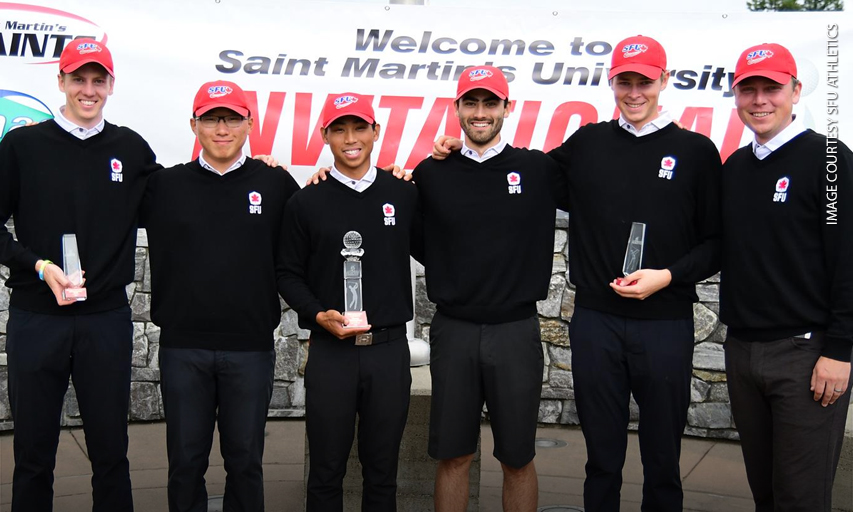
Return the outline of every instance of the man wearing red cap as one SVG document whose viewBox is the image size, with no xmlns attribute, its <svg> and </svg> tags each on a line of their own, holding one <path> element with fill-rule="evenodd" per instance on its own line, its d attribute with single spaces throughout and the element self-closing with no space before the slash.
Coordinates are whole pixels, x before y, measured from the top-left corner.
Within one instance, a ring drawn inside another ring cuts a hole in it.
<svg viewBox="0 0 853 512">
<path fill-rule="evenodd" d="M 424 228 L 424 255 L 429 299 L 438 305 L 430 328 L 432 392 L 429 455 L 439 460 L 435 488 L 435 508 L 438 512 L 459 511 L 467 509 L 469 468 L 478 443 L 483 403 L 487 406 L 495 443 L 494 453 L 504 473 L 503 510 L 535 511 L 539 493 L 534 458 L 544 358 L 535 301 L 546 298 L 551 275 L 557 192 L 565 189 L 554 181 L 559 177 L 557 166 L 543 152 L 511 147 L 501 137 L 502 121 L 510 115 L 509 84 L 500 69 L 488 65 L 466 69 L 458 80 L 455 107 L 465 137 L 461 152 L 452 154 L 444 161 L 426 159 L 412 172 L 421 197 Z"/>
<path fill-rule="evenodd" d="M 778 44 L 763 44 L 746 49 L 737 61 L 733 85 L 738 116 L 755 135 L 755 141 L 730 155 L 723 168 L 723 241 L 720 316 L 729 329 L 725 345 L 727 378 L 733 414 L 740 436 L 745 465 L 757 512 L 805 511 L 829 512 L 836 467 L 839 460 L 849 402 L 853 337 L 853 212 L 849 205 L 853 190 L 853 154 L 841 141 L 808 130 L 792 110 L 802 94 L 795 61 L 789 50 Z"/>
<path fill-rule="evenodd" d="M 255 512 L 264 511 L 263 467 L 264 427 L 273 388 L 275 360 L 273 332 L 279 323 L 281 310 L 276 287 L 276 265 L 283 250 L 282 221 L 286 202 L 299 187 L 287 171 L 279 167 L 272 169 L 259 160 L 248 159 L 242 151 L 254 122 L 244 91 L 234 82 L 219 81 L 202 84 L 195 97 L 190 125 L 203 150 L 195 161 L 157 172 L 149 179 L 141 216 L 149 236 L 152 290 L 151 320 L 161 328 L 159 356 L 162 394 L 167 426 L 168 475 L 168 500 L 170 512 L 194 512 L 208 509 L 205 478 L 215 423 L 218 427 L 226 477 L 224 510 Z"/>
<path fill-rule="evenodd" d="M 587 448 L 586 480 L 584 486 L 584 506 L 586 511 L 617 511 L 619 506 L 629 418 L 629 398 L 632 393 L 640 409 L 639 442 L 644 465 L 643 510 L 681 511 L 683 498 L 679 468 L 680 442 L 689 403 L 693 345 L 693 303 L 698 301 L 694 283 L 715 274 L 719 267 L 719 154 L 710 139 L 675 126 L 667 113 L 658 113 L 658 99 L 668 80 L 664 48 L 651 37 L 635 36 L 616 44 L 608 77 L 620 115 L 619 119 L 581 127 L 564 144 L 547 154 L 559 163 L 568 188 L 570 277 L 576 287 L 575 312 L 570 325 L 574 393 Z M 626 270 L 633 224 L 645 224 L 643 243 L 637 245 L 639 270 Z M 447 152 L 439 138 L 433 156 Z"/>
<path fill-rule="evenodd" d="M 417 204 L 417 190 L 413 184 L 396 180 L 392 175 L 378 171 L 371 163 L 371 153 L 380 131 L 369 99 L 353 92 L 328 97 L 321 116 L 322 137 L 334 156 L 333 178 L 296 193 L 287 206 L 284 224 L 284 264 L 279 270 L 279 292 L 298 314 L 300 326 L 311 331 L 310 354 L 305 373 L 306 401 L 306 425 L 310 456 L 307 489 L 307 511 L 343 511 L 343 480 L 358 418 L 358 449 L 364 477 L 362 511 L 396 511 L 396 477 L 400 445 L 407 416 L 411 379 L 405 323 L 413 317 L 409 256 L 411 232 Z"/>
<path fill-rule="evenodd" d="M 156 168 L 154 153 L 143 139 L 130 129 L 105 122 L 102 109 L 113 91 L 114 75 L 111 53 L 102 43 L 89 39 L 71 40 L 60 55 L 58 84 L 67 99 L 54 120 L 10 131 L 0 144 L 0 262 L 11 269 L 6 285 L 12 288 L 7 337 L 10 406 L 15 423 L 12 511 L 37 512 L 52 510 L 52 484 L 63 399 L 71 375 L 86 436 L 87 452 L 92 466 L 93 510 L 108 512 L 133 510 L 127 457 L 127 426 L 132 340 L 132 327 L 125 286 L 133 280 L 137 212 L 149 173 Z M 86 279 L 87 299 L 81 302 L 63 299 L 63 291 L 72 285 L 55 262 L 62 263 L 62 235 L 75 234 Z M 3 226 L 14 215 L 16 239 Z"/>
</svg>

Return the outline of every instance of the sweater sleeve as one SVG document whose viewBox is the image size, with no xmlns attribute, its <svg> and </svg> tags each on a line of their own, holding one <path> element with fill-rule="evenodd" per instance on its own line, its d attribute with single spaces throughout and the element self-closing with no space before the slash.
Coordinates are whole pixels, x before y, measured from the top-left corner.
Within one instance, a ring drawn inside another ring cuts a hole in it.
<svg viewBox="0 0 853 512">
<path fill-rule="evenodd" d="M 570 166 L 573 150 L 577 142 L 578 136 L 576 132 L 559 146 L 548 152 L 547 155 L 555 161 L 557 165 L 549 168 L 549 172 L 552 173 L 551 178 L 553 186 L 554 198 L 557 208 L 570 213 L 570 206 L 568 188 Z"/>
<path fill-rule="evenodd" d="M 291 198 L 287 204 L 281 229 L 282 233 L 279 239 L 279 252 L 281 256 L 276 264 L 276 270 L 278 290 L 280 294 L 291 308 L 296 311 L 301 321 L 302 325 L 311 329 L 322 329 L 316 322 L 316 314 L 325 311 L 318 298 L 313 292 L 308 284 L 308 266 L 311 252 L 310 237 L 300 215 L 298 198 Z"/>
<path fill-rule="evenodd" d="M 830 312 L 822 355 L 835 360 L 850 362 L 853 345 L 853 210 L 850 206 L 853 198 L 853 154 L 847 146 L 837 140 L 837 166 L 834 178 L 829 171 L 831 154 L 827 151 L 827 160 L 826 173 L 821 168 L 821 198 L 820 211 L 826 211 L 826 217 L 821 224 L 822 239 L 824 246 L 824 254 L 829 272 L 830 300 Z M 834 220 L 831 216 L 832 207 L 836 208 Z M 831 147 L 827 142 L 827 150 Z"/>
<path fill-rule="evenodd" d="M 18 242 L 6 226 L 7 222 L 17 210 L 17 203 L 20 190 L 20 172 L 13 143 L 14 138 L 7 135 L 0 143 L 0 263 L 12 267 L 18 267 L 34 271 L 35 264 L 40 258 L 27 248 Z"/>
<path fill-rule="evenodd" d="M 696 182 L 697 187 L 694 193 L 696 198 L 695 227 L 697 242 L 688 252 L 667 268 L 671 272 L 673 284 L 694 284 L 715 274 L 721 269 L 721 174 L 722 163 L 719 154 L 710 141 L 706 141 L 711 149 L 697 158 L 698 162 L 707 162 Z"/>
</svg>

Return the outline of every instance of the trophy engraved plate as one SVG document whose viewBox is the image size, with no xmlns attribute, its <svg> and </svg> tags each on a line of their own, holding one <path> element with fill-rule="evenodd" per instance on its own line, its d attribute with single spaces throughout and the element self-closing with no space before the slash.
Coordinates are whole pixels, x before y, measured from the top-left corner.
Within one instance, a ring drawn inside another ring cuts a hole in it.
<svg viewBox="0 0 853 512">
<path fill-rule="evenodd" d="M 75 234 L 64 234 L 62 237 L 63 269 L 66 276 L 73 286 L 62 291 L 63 299 L 68 300 L 85 301 L 87 297 L 87 292 L 83 286 L 83 273 L 79 253 L 76 236 Z"/>
<path fill-rule="evenodd" d="M 343 239 L 344 247 L 340 254 L 345 258 L 343 270 L 344 284 L 344 315 L 348 321 L 344 328 L 353 328 L 364 327 L 368 325 L 366 313 L 363 306 L 362 265 L 360 259 L 364 254 L 364 249 L 361 248 L 362 242 L 362 235 L 355 231 L 350 231 L 345 234 Z"/>
<path fill-rule="evenodd" d="M 633 222 L 629 237 L 622 269 L 624 277 L 642 268 L 642 264 L 646 226 L 644 223 Z"/>
</svg>

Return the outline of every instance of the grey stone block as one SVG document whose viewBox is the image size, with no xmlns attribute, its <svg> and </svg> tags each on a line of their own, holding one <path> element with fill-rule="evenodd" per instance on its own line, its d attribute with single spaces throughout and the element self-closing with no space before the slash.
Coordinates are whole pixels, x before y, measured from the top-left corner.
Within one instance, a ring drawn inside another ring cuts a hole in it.
<svg viewBox="0 0 853 512">
<path fill-rule="evenodd" d="M 563 291 L 566 285 L 565 278 L 560 274 L 553 274 L 550 279 L 547 298 L 537 302 L 537 310 L 540 316 L 551 318 L 559 318 L 560 314 L 562 297 Z"/>
<path fill-rule="evenodd" d="M 150 315 L 150 294 L 137 292 L 133 296 L 131 303 L 132 320 L 135 321 L 149 322 L 151 320 Z"/>
<path fill-rule="evenodd" d="M 160 404 L 160 394 L 158 385 L 151 382 L 131 382 L 130 397 L 131 395 L 130 419 L 148 421 L 162 418 Z"/>
<path fill-rule="evenodd" d="M 275 342 L 276 361 L 275 362 L 275 379 L 293 382 L 297 379 L 299 342 L 294 334 L 285 338 L 278 338 Z"/>
<path fill-rule="evenodd" d="M 5 286 L 5 279 L 0 285 L 0 310 L 8 310 L 9 306 L 10 296 L 10 289 Z"/>
<path fill-rule="evenodd" d="M 567 286 L 563 291 L 561 302 L 561 307 L 560 318 L 566 321 L 570 321 L 573 316 L 575 307 L 575 290 Z"/>
<path fill-rule="evenodd" d="M 554 253 L 559 253 L 563 251 L 566 245 L 568 238 L 567 231 L 559 229 L 558 228 L 555 232 L 553 250 Z"/>
<path fill-rule="evenodd" d="M 275 383 L 273 389 L 271 401 L 269 407 L 271 409 L 284 409 L 290 407 L 290 398 L 288 393 L 287 384 Z"/>
<path fill-rule="evenodd" d="M 131 365 L 134 367 L 148 367 L 148 341 L 144 331 L 144 323 L 138 322 L 133 322 L 133 335 L 132 356 Z"/>
<path fill-rule="evenodd" d="M 569 214 L 562 210 L 556 209 L 555 227 L 559 229 L 567 229 L 569 225 Z"/>
<path fill-rule="evenodd" d="M 9 315 L 8 311 L 0 311 L 0 334 L 5 334 L 6 332 L 6 327 L 8 320 Z"/>
<path fill-rule="evenodd" d="M 155 383 L 160 381 L 160 373 L 159 369 L 145 368 L 140 368 L 133 367 L 131 370 L 131 381 L 134 382 L 155 382 Z"/>
<path fill-rule="evenodd" d="M 161 331 L 159 327 L 152 323 L 149 322 L 145 324 L 145 334 L 148 339 L 149 343 L 159 343 L 160 337 L 160 333 Z"/>
<path fill-rule="evenodd" d="M 540 396 L 541 399 L 570 400 L 574 400 L 575 397 L 573 388 L 553 387 L 548 384 L 544 384 Z"/>
<path fill-rule="evenodd" d="M 139 247 L 148 247 L 148 238 L 146 229 L 140 227 L 137 231 L 137 240 L 136 245 Z"/>
<path fill-rule="evenodd" d="M 728 390 L 728 385 L 720 383 L 716 383 L 711 385 L 708 400 L 714 402 L 729 403 L 730 400 Z"/>
<path fill-rule="evenodd" d="M 568 325 L 560 320 L 540 319 L 540 329 L 542 342 L 543 341 L 557 345 L 566 346 L 569 346 L 568 331 Z"/>
<path fill-rule="evenodd" d="M 548 353 L 550 361 L 550 365 L 561 370 L 571 371 L 571 357 L 572 355 L 570 347 L 548 344 Z"/>
<path fill-rule="evenodd" d="M 144 277 L 145 262 L 147 255 L 146 249 L 141 247 L 137 247 L 135 251 L 135 269 L 134 274 L 133 281 L 142 281 Z"/>
<path fill-rule="evenodd" d="M 11 420 L 11 413 L 8 396 L 8 370 L 3 366 L 0 370 L 0 421 Z"/>
<path fill-rule="evenodd" d="M 552 367 L 549 372 L 549 384 L 551 388 L 558 388 L 573 389 L 573 377 L 572 372 Z"/>
<path fill-rule="evenodd" d="M 704 402 L 708 397 L 709 390 L 711 387 L 711 385 L 701 380 L 692 377 L 691 384 L 691 402 Z"/>
<path fill-rule="evenodd" d="M 288 387 L 288 391 L 290 398 L 290 403 L 292 407 L 305 408 L 305 397 L 304 378 L 300 376 Z"/>
<path fill-rule="evenodd" d="M 708 403 L 694 404 L 690 405 L 688 411 L 688 424 L 695 427 L 713 429 L 723 429 L 732 428 L 731 407 L 727 404 L 706 402 Z"/>
<path fill-rule="evenodd" d="M 716 327 L 718 322 L 717 315 L 702 304 L 697 303 L 693 305 L 694 313 L 694 341 L 699 342 L 703 341 L 709 337 Z"/>
<path fill-rule="evenodd" d="M 723 345 L 716 343 L 704 342 L 697 345 L 694 350 L 693 359 L 693 367 L 698 369 L 720 371 L 725 371 L 725 355 Z"/>
<path fill-rule="evenodd" d="M 567 265 L 565 256 L 561 253 L 556 253 L 558 254 L 554 254 L 552 264 L 552 274 L 565 274 L 567 269 Z"/>
<path fill-rule="evenodd" d="M 280 331 L 282 336 L 287 336 L 296 335 L 299 329 L 298 324 L 298 315 L 294 310 L 290 309 L 283 312 L 281 316 Z"/>
<path fill-rule="evenodd" d="M 710 302 L 714 303 L 719 302 L 719 284 L 697 284 L 696 287 L 697 294 L 700 302 L 705 303 Z"/>
<path fill-rule="evenodd" d="M 151 293 L 151 279 L 150 258 L 146 257 L 143 262 L 143 279 L 141 285 L 141 290 L 146 293 Z"/>
<path fill-rule="evenodd" d="M 576 407 L 576 402 L 573 400 L 565 400 L 562 404 L 562 411 L 559 423 L 566 425 L 580 425 Z"/>
<path fill-rule="evenodd" d="M 541 423 L 558 423 L 560 419 L 562 411 L 562 402 L 557 400 L 541 400 L 539 408 L 538 421 Z"/>
<path fill-rule="evenodd" d="M 80 416 L 79 404 L 76 397 L 76 391 L 73 385 L 70 382 L 64 398 L 63 407 L 63 415 L 70 418 L 79 418 Z"/>
<path fill-rule="evenodd" d="M 416 280 L 415 305 L 415 313 L 420 323 L 430 323 L 436 312 L 436 308 L 435 304 L 429 301 L 426 290 L 425 279 L 418 277 Z"/>
</svg>

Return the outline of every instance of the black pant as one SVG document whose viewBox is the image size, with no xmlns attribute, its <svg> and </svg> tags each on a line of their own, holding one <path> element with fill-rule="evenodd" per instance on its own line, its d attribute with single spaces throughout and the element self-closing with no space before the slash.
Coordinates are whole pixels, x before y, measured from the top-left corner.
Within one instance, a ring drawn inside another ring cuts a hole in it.
<svg viewBox="0 0 853 512">
<path fill-rule="evenodd" d="M 693 347 L 693 318 L 672 320 L 639 320 L 612 315 L 584 308 L 576 308 L 570 327 L 570 337 L 576 405 L 588 452 L 584 490 L 584 508 L 589 512 L 618 511 L 627 440 L 627 427 L 629 420 L 629 399 L 632 392 L 640 410 L 639 438 L 644 477 L 642 512 L 681 511 L 683 499 L 679 464 L 682 434 L 689 405 Z"/>
<path fill-rule="evenodd" d="M 15 464 L 13 479 L 12 511 L 17 512 L 36 512 L 51 511 L 53 507 L 53 474 L 59 437 L 61 411 L 70 376 L 74 384 L 93 473 L 92 490 L 94 512 L 124 512 L 133 510 L 127 451 L 128 443 L 127 430 L 132 342 L 132 326 L 129 306 L 124 306 L 115 310 L 94 314 L 71 316 L 47 315 L 11 308 L 7 328 L 7 344 L 10 404 L 15 426 L 14 444 Z"/>
<path fill-rule="evenodd" d="M 230 512 L 262 512 L 264 508 L 263 469 L 264 429 L 273 386 L 275 351 L 227 351 L 160 347 L 161 386 L 167 426 L 168 480 L 168 502 L 170 512 L 207 512 L 207 495 L 204 478 L 212 445 L 214 425 L 218 422 L 221 452 L 226 472 L 226 479 L 223 509 Z"/>
<path fill-rule="evenodd" d="M 832 489 L 844 435 L 845 421 L 850 400 L 850 389 L 834 403 L 824 408 L 813 399 L 810 383 L 813 369 L 819 357 L 822 346 L 822 334 L 811 339 L 789 338 L 767 342 L 745 342 L 729 336 L 725 343 L 727 378 L 733 414 L 740 436 L 747 476 L 758 512 L 829 512 L 831 508 Z"/>
<path fill-rule="evenodd" d="M 307 488 L 307 512 L 338 512 L 343 510 L 343 480 L 354 436 L 356 416 L 358 416 L 358 452 L 363 471 L 362 512 L 383 512 L 396 510 L 397 469 L 400 445 L 407 417 L 411 383 L 409 350 L 405 336 L 381 344 L 369 346 L 353 346 L 353 338 L 341 340 L 313 332 L 305 377 L 306 397 L 306 427 L 309 446 L 310 467 Z"/>
</svg>

